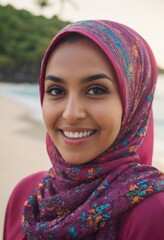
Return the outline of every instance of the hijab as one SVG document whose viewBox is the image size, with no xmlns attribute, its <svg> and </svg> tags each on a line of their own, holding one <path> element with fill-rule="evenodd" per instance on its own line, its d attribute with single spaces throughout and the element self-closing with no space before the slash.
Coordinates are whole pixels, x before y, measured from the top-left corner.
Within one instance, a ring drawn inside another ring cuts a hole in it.
<svg viewBox="0 0 164 240">
<path fill-rule="evenodd" d="M 49 45 L 42 62 L 40 77 L 40 94 L 42 103 L 44 95 L 44 82 L 46 65 L 50 55 L 58 43 L 67 35 L 74 32 L 85 36 L 98 45 L 106 55 L 113 67 L 115 73 L 120 94 L 123 106 L 123 117 L 120 131 L 114 143 L 104 152 L 99 156 L 88 163 L 80 165 L 66 163 L 52 141 L 48 134 L 46 138 L 47 150 L 52 166 L 47 175 L 39 184 L 33 193 L 25 203 L 22 218 L 22 228 L 29 239 L 84 239 L 88 240 L 95 239 L 117 239 L 119 221 L 122 214 L 153 194 L 164 190 L 164 178 L 161 172 L 150 165 L 152 160 L 153 132 L 152 103 L 157 77 L 157 68 L 153 54 L 147 42 L 138 34 L 133 30 L 126 26 L 115 22 L 104 20 L 94 21 L 81 21 L 69 25 L 58 33 Z"/>
</svg>

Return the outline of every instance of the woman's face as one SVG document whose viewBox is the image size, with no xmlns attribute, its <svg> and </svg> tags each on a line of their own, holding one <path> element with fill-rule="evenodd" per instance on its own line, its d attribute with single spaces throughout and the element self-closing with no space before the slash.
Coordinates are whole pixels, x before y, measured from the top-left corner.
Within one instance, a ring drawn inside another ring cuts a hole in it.
<svg viewBox="0 0 164 240">
<path fill-rule="evenodd" d="M 44 95 L 42 108 L 44 121 L 49 135 L 60 153 L 66 162 L 73 164 L 81 164 L 86 163 L 95 158 L 111 146 L 118 134 L 120 129 L 123 111 L 114 73 L 110 64 L 103 52 L 93 43 L 87 39 L 82 39 L 73 43 L 64 43 L 60 45 L 55 49 L 50 58 L 47 65 L 45 75 Z"/>
</svg>

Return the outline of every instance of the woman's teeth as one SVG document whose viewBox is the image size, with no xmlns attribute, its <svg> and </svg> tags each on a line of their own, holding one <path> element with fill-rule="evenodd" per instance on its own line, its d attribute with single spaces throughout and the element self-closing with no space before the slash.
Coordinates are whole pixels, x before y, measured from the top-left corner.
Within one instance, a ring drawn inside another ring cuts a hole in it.
<svg viewBox="0 0 164 240">
<path fill-rule="evenodd" d="M 89 131 L 80 132 L 76 132 L 64 131 L 63 132 L 64 135 L 69 138 L 83 138 L 91 135 L 91 133 L 92 135 L 94 131 L 93 130 L 89 130 Z"/>
</svg>

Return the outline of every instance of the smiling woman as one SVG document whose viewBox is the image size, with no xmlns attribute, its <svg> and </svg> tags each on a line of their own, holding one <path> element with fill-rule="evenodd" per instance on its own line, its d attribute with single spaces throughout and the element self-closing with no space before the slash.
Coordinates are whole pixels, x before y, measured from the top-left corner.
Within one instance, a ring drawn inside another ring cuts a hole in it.
<svg viewBox="0 0 164 240">
<path fill-rule="evenodd" d="M 64 43 L 56 48 L 52 54 L 47 64 L 45 79 L 45 92 L 43 100 L 43 116 L 49 134 L 55 145 L 65 160 L 69 163 L 80 164 L 88 162 L 95 158 L 103 152 L 113 143 L 117 136 L 120 129 L 122 117 L 122 106 L 120 96 L 118 90 L 114 72 L 106 57 L 99 47 L 86 38 L 72 43 Z M 94 148 L 97 143 L 97 149 Z"/>
<path fill-rule="evenodd" d="M 40 79 L 40 93 L 43 116 L 47 131 L 46 141 L 48 154 L 53 167 L 47 172 L 37 173 L 21 181 L 16 187 L 10 198 L 7 209 L 5 223 L 4 240 L 49 239 L 78 239 L 97 240 L 102 239 L 117 240 L 143 240 L 147 239 L 156 240 L 163 240 L 164 236 L 163 220 L 164 214 L 164 176 L 159 170 L 151 166 L 152 160 L 153 136 L 152 103 L 157 77 L 157 70 L 153 53 L 144 39 L 131 29 L 121 24 L 114 22 L 104 20 L 100 21 L 85 21 L 74 23 L 61 30 L 51 43 L 46 52 L 42 63 Z M 145 224 L 148 218 L 149 222 Z"/>
</svg>

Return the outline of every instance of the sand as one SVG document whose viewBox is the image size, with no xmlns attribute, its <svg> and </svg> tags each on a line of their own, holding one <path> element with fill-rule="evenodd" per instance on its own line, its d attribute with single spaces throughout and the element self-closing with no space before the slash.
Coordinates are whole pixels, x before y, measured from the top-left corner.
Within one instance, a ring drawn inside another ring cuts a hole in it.
<svg viewBox="0 0 164 240">
<path fill-rule="evenodd" d="M 0 236 L 2 235 L 3 223 L 6 205 L 12 190 L 16 184 L 23 178 L 29 174 L 42 170 L 48 169 L 51 165 L 46 152 L 45 145 L 45 129 L 43 125 L 38 123 L 31 119 L 29 113 L 29 109 L 25 105 L 18 102 L 4 97 L 0 97 L 0 110 L 1 114 L 0 121 L 1 125 L 0 130 L 0 171 L 0 182 L 1 196 L 0 205 L 1 203 L 0 212 Z M 153 164 L 163 171 L 164 171 L 164 156 L 162 161 L 161 155 L 155 152 L 154 160 Z"/>
<path fill-rule="evenodd" d="M 0 97 L 0 110 L 1 114 L 0 121 L 1 126 L 0 127 L 0 184 L 1 194 L 0 207 L 0 238 L 1 240 L 5 210 L 7 202 L 13 188 L 21 179 L 30 174 L 38 171 L 43 170 L 49 169 L 50 165 L 50 162 L 47 155 L 45 147 L 45 129 L 43 125 L 36 122 L 31 119 L 29 115 L 29 109 L 21 103 L 2 97 Z"/>
</svg>

